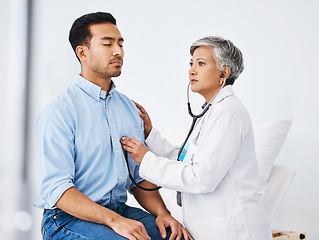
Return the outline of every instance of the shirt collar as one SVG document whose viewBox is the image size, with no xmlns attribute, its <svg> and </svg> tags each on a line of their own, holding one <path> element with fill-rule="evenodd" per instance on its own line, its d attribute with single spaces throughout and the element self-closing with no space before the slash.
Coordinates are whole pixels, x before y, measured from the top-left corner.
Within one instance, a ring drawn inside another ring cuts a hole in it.
<svg viewBox="0 0 319 240">
<path fill-rule="evenodd" d="M 100 101 L 101 97 L 103 99 L 106 99 L 106 91 L 102 90 L 101 87 L 91 82 L 80 75 L 78 75 L 75 80 L 75 84 L 79 86 L 80 88 L 90 96 L 97 101 Z M 113 81 L 111 81 L 111 87 L 109 92 L 109 96 L 113 96 L 112 95 L 115 90 L 115 85 Z"/>
</svg>

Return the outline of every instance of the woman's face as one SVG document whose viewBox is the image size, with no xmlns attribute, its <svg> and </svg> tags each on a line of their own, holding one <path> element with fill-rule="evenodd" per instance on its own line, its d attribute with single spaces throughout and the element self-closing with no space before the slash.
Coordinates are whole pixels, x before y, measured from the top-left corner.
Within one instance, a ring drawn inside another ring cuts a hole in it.
<svg viewBox="0 0 319 240">
<path fill-rule="evenodd" d="M 221 87 L 220 80 L 223 80 L 222 73 L 222 71 L 217 68 L 216 62 L 214 58 L 214 52 L 212 48 L 203 46 L 198 48 L 194 52 L 190 62 L 189 78 L 191 85 L 191 90 L 200 94 L 206 99 L 206 102 L 209 102 L 213 96 L 217 93 L 220 87 Z"/>
</svg>

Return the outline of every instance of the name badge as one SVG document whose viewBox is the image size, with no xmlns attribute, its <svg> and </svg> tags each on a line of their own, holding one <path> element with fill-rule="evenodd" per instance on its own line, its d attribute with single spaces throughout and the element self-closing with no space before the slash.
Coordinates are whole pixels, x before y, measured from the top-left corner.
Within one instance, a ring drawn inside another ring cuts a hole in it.
<svg viewBox="0 0 319 240">
<path fill-rule="evenodd" d="M 189 142 L 187 142 L 184 147 L 180 155 L 179 160 L 183 162 L 190 162 L 195 153 L 195 151 L 196 151 L 198 147 L 196 145 Z"/>
</svg>

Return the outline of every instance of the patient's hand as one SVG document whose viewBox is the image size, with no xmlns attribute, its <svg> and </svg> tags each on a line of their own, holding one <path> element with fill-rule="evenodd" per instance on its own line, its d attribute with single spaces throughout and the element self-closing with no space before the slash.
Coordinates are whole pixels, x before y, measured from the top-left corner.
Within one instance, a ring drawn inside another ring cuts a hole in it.
<svg viewBox="0 0 319 240">
<path fill-rule="evenodd" d="M 144 156 L 149 150 L 147 148 L 143 143 L 138 140 L 132 138 L 124 137 L 121 140 L 122 147 L 126 150 L 137 163 L 141 163 Z"/>
<path fill-rule="evenodd" d="M 145 109 L 139 104 L 133 101 L 138 109 L 140 110 L 139 114 L 142 119 L 144 123 L 144 129 L 145 139 L 147 138 L 152 129 L 152 124 L 149 116 Z"/>
</svg>

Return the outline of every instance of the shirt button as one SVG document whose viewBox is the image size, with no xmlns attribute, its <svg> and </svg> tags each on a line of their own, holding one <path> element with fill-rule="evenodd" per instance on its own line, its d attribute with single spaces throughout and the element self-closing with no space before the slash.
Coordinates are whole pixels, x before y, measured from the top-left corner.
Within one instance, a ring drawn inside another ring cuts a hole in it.
<svg viewBox="0 0 319 240">
<path fill-rule="evenodd" d="M 123 180 L 123 177 L 121 175 L 120 179 Z"/>
</svg>

